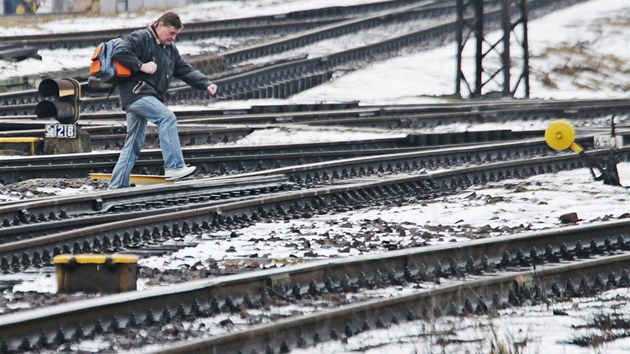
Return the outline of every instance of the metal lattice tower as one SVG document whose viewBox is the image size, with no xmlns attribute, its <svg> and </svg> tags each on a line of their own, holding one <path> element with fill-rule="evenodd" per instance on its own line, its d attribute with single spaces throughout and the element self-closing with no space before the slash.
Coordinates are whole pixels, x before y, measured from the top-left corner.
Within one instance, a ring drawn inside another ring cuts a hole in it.
<svg viewBox="0 0 630 354">
<path fill-rule="evenodd" d="M 458 45 L 457 62 L 456 95 L 462 96 L 462 83 L 467 87 L 471 97 L 479 97 L 491 92 L 486 89 L 491 85 L 499 85 L 501 97 L 514 97 L 518 88 L 522 85 L 524 98 L 529 98 L 529 61 L 527 27 L 527 0 L 501 0 L 500 9 L 494 9 L 484 12 L 484 0 L 457 0 L 456 40 Z M 464 72 L 463 65 L 465 60 L 463 57 L 469 41 L 473 36 L 475 40 L 474 51 L 474 88 Z M 492 42 L 484 36 L 484 29 L 496 27 L 499 22 L 504 35 L 497 41 Z M 520 51 L 521 64 L 517 69 L 512 68 L 512 51 Z M 517 75 L 512 75 L 512 71 L 521 69 Z M 520 38 L 518 32 L 520 28 Z"/>
</svg>

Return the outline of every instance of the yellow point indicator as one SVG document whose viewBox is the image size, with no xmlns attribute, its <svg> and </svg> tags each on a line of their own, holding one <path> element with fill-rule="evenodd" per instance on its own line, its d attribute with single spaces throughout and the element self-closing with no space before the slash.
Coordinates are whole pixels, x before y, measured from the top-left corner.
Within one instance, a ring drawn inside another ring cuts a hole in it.
<svg viewBox="0 0 630 354">
<path fill-rule="evenodd" d="M 570 146 L 570 147 L 574 152 L 579 154 L 580 153 L 584 150 L 578 145 L 579 144 L 573 143 Z"/>
<path fill-rule="evenodd" d="M 575 132 L 572 126 L 568 122 L 559 120 L 550 123 L 545 133 L 545 138 L 548 146 L 555 150 L 564 150 L 570 147 L 574 152 L 579 153 L 583 151 L 583 150 L 579 145 L 574 142 L 575 136 Z"/>
</svg>

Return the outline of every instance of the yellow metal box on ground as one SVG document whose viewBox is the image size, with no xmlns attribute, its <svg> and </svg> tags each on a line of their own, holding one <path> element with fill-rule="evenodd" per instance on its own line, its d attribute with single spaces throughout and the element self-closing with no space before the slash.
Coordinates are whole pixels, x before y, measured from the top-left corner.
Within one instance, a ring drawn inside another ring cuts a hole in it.
<svg viewBox="0 0 630 354">
<path fill-rule="evenodd" d="M 32 155 L 41 154 L 43 139 L 36 137 L 0 137 L 0 155 Z"/>
<path fill-rule="evenodd" d="M 103 254 L 93 254 L 71 255 L 59 255 L 54 257 L 58 288 L 58 292 L 69 293 L 75 292 L 96 293 L 116 293 L 136 290 L 137 274 L 137 263 L 140 257 L 135 255 L 119 254 L 101 255 Z"/>
</svg>

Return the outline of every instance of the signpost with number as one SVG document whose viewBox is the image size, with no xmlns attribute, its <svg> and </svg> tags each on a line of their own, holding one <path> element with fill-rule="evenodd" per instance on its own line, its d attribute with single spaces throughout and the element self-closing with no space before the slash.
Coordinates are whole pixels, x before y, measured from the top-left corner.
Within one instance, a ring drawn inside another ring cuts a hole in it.
<svg viewBox="0 0 630 354">
<path fill-rule="evenodd" d="M 77 130 L 76 125 L 72 124 L 45 124 L 45 138 L 77 138 Z"/>
<path fill-rule="evenodd" d="M 623 136 L 618 135 L 614 136 L 608 135 L 598 135 L 594 137 L 594 146 L 597 148 L 618 148 L 623 147 L 624 143 L 623 140 Z"/>
</svg>

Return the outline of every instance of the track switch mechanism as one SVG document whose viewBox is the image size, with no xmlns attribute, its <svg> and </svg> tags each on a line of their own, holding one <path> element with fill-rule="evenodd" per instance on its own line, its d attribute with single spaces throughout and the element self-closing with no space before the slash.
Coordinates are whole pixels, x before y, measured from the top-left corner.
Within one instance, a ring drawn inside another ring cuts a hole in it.
<svg viewBox="0 0 630 354">
<path fill-rule="evenodd" d="M 593 178 L 597 181 L 603 181 L 605 185 L 621 186 L 617 167 L 618 161 L 616 144 L 612 145 L 608 156 L 602 157 L 597 157 L 586 154 L 583 148 L 575 142 L 575 132 L 572 126 L 566 121 L 559 120 L 551 122 L 545 132 L 545 138 L 548 145 L 555 150 L 563 150 L 570 148 L 585 160 L 586 164 L 590 169 Z M 615 137 L 615 133 L 614 116 L 611 120 L 611 141 L 618 141 Z"/>
</svg>

